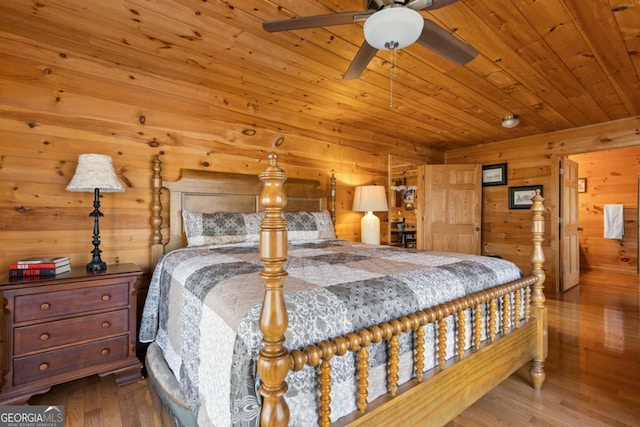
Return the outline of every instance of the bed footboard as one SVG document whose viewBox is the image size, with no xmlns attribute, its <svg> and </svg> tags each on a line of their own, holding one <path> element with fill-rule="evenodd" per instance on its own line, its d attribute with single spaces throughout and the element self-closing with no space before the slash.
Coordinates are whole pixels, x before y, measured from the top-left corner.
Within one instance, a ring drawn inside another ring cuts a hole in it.
<svg viewBox="0 0 640 427">
<path fill-rule="evenodd" d="M 283 267 L 287 257 L 287 238 L 286 225 L 282 215 L 287 199 L 283 189 L 286 176 L 277 165 L 277 158 L 273 153 L 269 158 L 269 167 L 260 177 L 264 184 L 260 199 L 265 209 L 265 217 L 261 225 L 260 257 L 264 265 L 265 292 L 259 325 L 264 337 L 257 368 L 263 382 L 260 387 L 262 398 L 261 426 L 286 426 L 289 419 L 289 410 L 284 397 L 287 390 L 285 379 L 289 370 L 300 370 L 306 365 L 319 367 L 320 410 L 319 415 L 320 425 L 330 425 L 331 357 L 344 355 L 348 351 L 356 353 L 357 367 L 357 414 L 339 421 L 357 424 L 365 422 L 399 422 L 398 415 L 406 422 L 428 419 L 435 425 L 446 422 L 483 395 L 525 363 L 531 361 L 530 373 L 534 387 L 539 390 L 544 380 L 544 363 L 547 353 L 547 328 L 545 299 L 543 291 L 544 276 L 542 243 L 544 230 L 543 213 L 543 199 L 538 192 L 533 199 L 532 254 L 532 273 L 522 279 L 355 332 L 290 352 L 284 346 L 284 335 L 288 323 L 283 291 L 283 281 L 287 274 Z M 386 340 L 388 347 L 387 376 L 388 394 L 376 400 L 372 409 L 365 413 L 370 405 L 367 398 L 368 358 L 367 345 Z M 415 336 L 414 362 L 414 379 L 401 387 L 398 383 L 398 335 L 412 332 Z M 437 366 L 424 375 L 424 326 L 435 323 L 438 336 Z M 457 334 L 454 359 L 446 360 L 446 341 L 447 319 L 455 319 Z M 481 341 L 482 327 L 479 319 L 481 310 L 487 310 L 489 325 L 485 342 Z M 470 350 L 465 349 L 466 319 L 469 314 L 473 317 Z M 473 380 L 471 392 L 465 387 Z M 416 392 L 421 394 L 419 399 L 412 399 Z M 437 382 L 439 387 L 429 387 Z"/>
<path fill-rule="evenodd" d="M 400 364 L 399 353 L 400 335 L 407 333 L 414 335 L 413 374 L 416 385 L 478 352 L 511 331 L 525 326 L 530 319 L 530 311 L 522 309 L 530 304 L 530 288 L 537 280 L 536 276 L 530 275 L 522 279 L 470 295 L 351 333 L 307 346 L 303 350 L 291 350 L 292 370 L 297 372 L 306 366 L 319 367 L 319 426 L 331 425 L 331 359 L 335 356 L 344 356 L 348 351 L 356 354 L 357 399 L 358 415 L 365 413 L 368 407 L 369 345 L 384 342 L 387 348 L 387 388 L 389 397 L 397 397 L 400 389 L 399 378 Z M 436 332 L 435 348 L 430 349 L 437 359 L 437 365 L 425 373 L 425 330 L 426 326 L 433 326 Z M 447 332 L 449 322 L 455 323 L 455 339 L 452 350 L 448 348 Z M 403 425 L 409 425 L 411 421 L 400 415 Z M 445 356 L 452 351 L 456 355 L 451 361 Z M 467 350 L 467 335 L 470 335 L 471 348 Z M 467 319 L 471 325 L 471 330 L 467 332 Z M 486 332 L 483 319 L 488 319 Z M 464 380 L 459 383 L 464 386 L 468 383 Z M 532 356 L 529 349 L 529 355 L 522 363 Z M 488 339 L 483 340 L 483 331 Z M 396 417 L 394 424 L 400 420 Z"/>
</svg>

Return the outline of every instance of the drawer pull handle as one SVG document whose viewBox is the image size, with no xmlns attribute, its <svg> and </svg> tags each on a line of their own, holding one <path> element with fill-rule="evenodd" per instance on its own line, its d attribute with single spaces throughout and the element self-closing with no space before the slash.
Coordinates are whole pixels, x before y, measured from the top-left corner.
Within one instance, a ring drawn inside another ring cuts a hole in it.
<svg viewBox="0 0 640 427">
<path fill-rule="evenodd" d="M 102 350 L 101 353 L 102 356 L 106 356 L 110 354 L 110 349 L 106 348 Z"/>
<path fill-rule="evenodd" d="M 49 339 L 50 337 L 51 336 L 47 333 L 44 333 L 40 335 L 40 339 L 41 341 L 45 341 Z"/>
<path fill-rule="evenodd" d="M 107 294 L 106 294 L 102 296 L 102 301 L 109 301 L 111 298 L 111 296 Z"/>
<path fill-rule="evenodd" d="M 108 321 L 104 321 L 102 324 L 102 328 L 105 329 L 109 328 L 111 326 L 109 322 Z"/>
<path fill-rule="evenodd" d="M 50 304 L 48 303 L 42 303 L 40 307 L 41 310 L 44 311 L 48 310 L 50 308 Z"/>
<path fill-rule="evenodd" d="M 40 364 L 39 369 L 41 371 L 46 371 L 49 367 L 49 363 L 45 362 Z"/>
</svg>

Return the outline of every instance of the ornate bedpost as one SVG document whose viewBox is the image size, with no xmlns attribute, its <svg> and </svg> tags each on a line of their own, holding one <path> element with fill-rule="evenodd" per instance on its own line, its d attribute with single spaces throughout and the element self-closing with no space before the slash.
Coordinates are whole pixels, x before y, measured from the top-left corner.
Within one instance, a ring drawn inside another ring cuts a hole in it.
<svg viewBox="0 0 640 427">
<path fill-rule="evenodd" d="M 259 176 L 264 185 L 261 194 L 261 203 L 264 208 L 265 215 L 261 223 L 260 244 L 260 255 L 264 268 L 260 276 L 265 280 L 265 292 L 259 320 L 259 326 L 263 334 L 263 344 L 258 357 L 257 367 L 262 383 L 259 390 L 263 398 L 261 414 L 261 426 L 287 426 L 289 419 L 289 409 L 284 397 L 288 387 L 285 381 L 290 365 L 290 357 L 284 345 L 288 320 L 283 291 L 283 279 L 288 275 L 283 267 L 287 257 L 287 236 L 286 223 L 282 214 L 287 201 L 283 186 L 287 176 L 277 165 L 277 156 L 272 153 L 269 157 L 269 167 Z"/>
<path fill-rule="evenodd" d="M 332 173 L 330 181 L 330 205 L 329 207 L 330 215 L 334 225 L 335 227 L 336 219 L 336 181 L 335 174 L 332 170 Z"/>
<path fill-rule="evenodd" d="M 162 255 L 164 251 L 161 228 L 162 224 L 162 204 L 161 200 L 162 182 L 162 171 L 160 155 L 156 154 L 153 160 L 153 167 L 152 188 L 153 192 L 152 199 L 152 223 L 153 235 L 151 249 L 151 260 L 150 268 L 153 269 Z"/>
<path fill-rule="evenodd" d="M 535 316 L 537 323 L 537 334 L 536 353 L 531 361 L 530 374 L 534 387 L 537 391 L 541 388 L 546 376 L 544 370 L 544 362 L 547 356 L 548 349 L 547 338 L 547 309 L 545 305 L 544 287 L 545 277 L 543 266 L 545 259 L 542 246 L 544 231 L 544 219 L 543 217 L 544 207 L 543 203 L 544 199 L 540 194 L 540 190 L 536 190 L 536 195 L 532 198 L 533 204 L 531 208 L 533 213 L 532 236 L 533 245 L 532 262 L 532 273 L 538 276 L 538 280 L 533 287 L 532 298 L 532 315 Z"/>
</svg>

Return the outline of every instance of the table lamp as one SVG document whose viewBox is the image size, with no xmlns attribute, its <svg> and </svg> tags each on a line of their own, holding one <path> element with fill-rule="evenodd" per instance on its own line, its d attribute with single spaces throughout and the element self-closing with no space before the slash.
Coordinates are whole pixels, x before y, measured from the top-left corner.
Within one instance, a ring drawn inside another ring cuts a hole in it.
<svg viewBox="0 0 640 427">
<path fill-rule="evenodd" d="M 372 213 L 375 211 L 384 211 L 388 210 L 386 195 L 386 190 L 384 186 L 372 185 L 355 187 L 353 210 L 360 212 L 367 212 L 363 217 L 361 221 L 361 240 L 363 243 L 380 244 L 380 220 Z"/>
<path fill-rule="evenodd" d="M 118 179 L 113 166 L 111 157 L 107 155 L 95 154 L 80 154 L 78 164 L 74 175 L 71 181 L 66 188 L 67 191 L 76 192 L 94 192 L 94 211 L 88 215 L 94 217 L 92 261 L 87 264 L 87 271 L 97 272 L 107 270 L 107 265 L 102 260 L 100 255 L 102 251 L 99 248 L 100 241 L 99 232 L 99 217 L 103 216 L 99 209 L 100 205 L 99 197 L 100 191 L 107 192 L 124 192 L 124 187 Z"/>
</svg>

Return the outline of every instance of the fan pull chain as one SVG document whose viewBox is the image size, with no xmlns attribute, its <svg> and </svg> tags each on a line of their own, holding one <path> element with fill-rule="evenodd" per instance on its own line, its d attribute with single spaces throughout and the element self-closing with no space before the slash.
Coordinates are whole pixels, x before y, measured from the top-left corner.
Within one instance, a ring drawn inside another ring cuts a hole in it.
<svg viewBox="0 0 640 427">
<path fill-rule="evenodd" d="M 391 52 L 391 56 L 390 61 L 391 59 L 390 76 L 390 108 L 393 108 L 393 81 L 396 77 L 396 50 L 400 44 L 396 41 L 393 40 L 385 43 L 385 47 Z"/>
<path fill-rule="evenodd" d="M 393 82 L 397 76 L 396 70 L 397 58 L 396 50 L 391 48 L 390 53 L 391 51 L 391 56 L 390 79 L 390 108 L 393 108 Z"/>
</svg>

